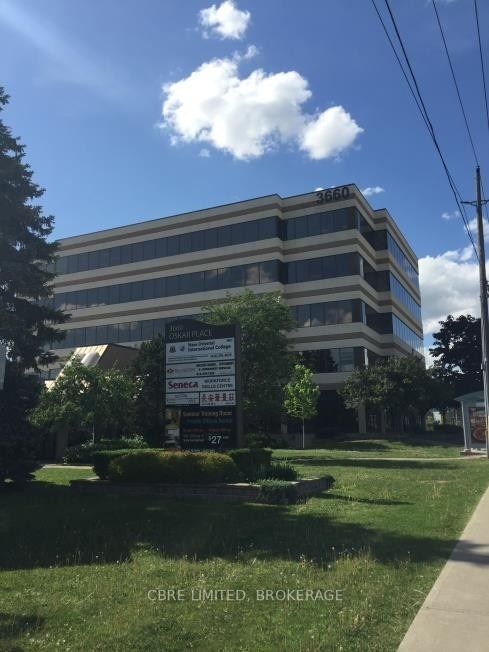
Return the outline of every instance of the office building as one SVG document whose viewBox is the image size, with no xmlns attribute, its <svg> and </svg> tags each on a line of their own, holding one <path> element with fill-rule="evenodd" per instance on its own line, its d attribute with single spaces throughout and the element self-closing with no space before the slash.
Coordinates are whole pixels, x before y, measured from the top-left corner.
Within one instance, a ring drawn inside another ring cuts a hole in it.
<svg viewBox="0 0 489 652">
<path fill-rule="evenodd" d="M 351 185 L 284 198 L 272 195 L 68 238 L 61 240 L 54 291 L 54 305 L 72 314 L 71 320 L 61 327 L 67 331 L 65 340 L 53 345 L 62 362 L 75 347 L 112 343 L 136 346 L 164 330 L 165 321 L 184 316 L 198 316 L 202 305 L 248 288 L 255 292 L 281 291 L 297 321 L 297 329 L 290 334 L 290 347 L 303 353 L 322 391 L 320 425 L 325 430 L 355 428 L 350 412 L 342 410 L 337 391 L 354 367 L 373 363 L 378 357 L 422 353 L 422 329 L 417 257 L 386 209 L 374 210 L 355 185 Z M 363 431 L 367 424 L 365 415 L 360 415 L 358 427 Z M 54 367 L 49 373 L 52 378 L 58 371 Z"/>
</svg>

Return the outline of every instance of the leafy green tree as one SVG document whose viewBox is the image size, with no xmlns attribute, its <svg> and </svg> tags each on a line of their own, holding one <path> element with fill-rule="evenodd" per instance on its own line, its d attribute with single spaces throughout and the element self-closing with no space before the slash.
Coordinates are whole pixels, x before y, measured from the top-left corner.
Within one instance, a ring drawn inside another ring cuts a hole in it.
<svg viewBox="0 0 489 652">
<path fill-rule="evenodd" d="M 37 368 L 38 363 L 49 362 L 54 356 L 43 348 L 52 341 L 61 338 L 60 331 L 53 325 L 65 322 L 66 317 L 62 312 L 54 309 L 48 304 L 52 292 L 50 284 L 55 275 L 47 269 L 55 260 L 57 243 L 46 241 L 53 229 L 54 218 L 43 214 L 42 207 L 35 203 L 45 191 L 32 181 L 32 170 L 24 161 L 24 146 L 11 133 L 10 129 L 0 120 L 0 341 L 7 346 L 9 358 L 25 368 Z M 8 96 L 0 86 L 0 112 L 8 102 Z"/>
<path fill-rule="evenodd" d="M 66 432 L 69 440 L 87 438 L 92 435 L 94 439 L 120 437 L 131 434 L 133 427 L 133 413 L 135 390 L 134 382 L 130 374 L 117 368 L 103 370 L 96 366 L 84 366 L 78 358 L 73 358 L 66 365 L 52 387 L 42 393 L 38 404 L 30 417 L 35 425 L 49 429 L 55 432 Z"/>
<path fill-rule="evenodd" d="M 293 370 L 292 379 L 284 386 L 284 407 L 289 415 L 302 420 L 302 448 L 305 449 L 305 420 L 316 416 L 317 412 L 317 404 L 320 392 L 318 385 L 314 383 L 312 379 L 313 373 L 310 369 L 301 364 L 295 364 Z"/>
<path fill-rule="evenodd" d="M 165 343 L 162 336 L 158 335 L 152 340 L 142 344 L 133 367 L 133 372 L 136 377 L 137 390 L 135 404 L 135 422 L 137 431 L 141 433 L 149 444 L 153 446 L 160 446 L 164 443 L 165 423 L 165 406 L 164 397 L 165 387 L 164 383 L 165 363 Z"/>
<path fill-rule="evenodd" d="M 239 294 L 227 297 L 224 301 L 206 304 L 202 311 L 204 321 L 214 324 L 239 324 L 241 328 L 241 373 L 243 389 L 243 406 L 245 430 L 257 429 L 266 430 L 279 419 L 282 402 L 282 387 L 289 380 L 294 358 L 289 350 L 286 333 L 292 330 L 295 326 L 290 310 L 279 293 L 255 294 L 248 289 Z"/>
<path fill-rule="evenodd" d="M 456 318 L 449 314 L 446 319 L 439 322 L 441 329 L 433 335 L 434 341 L 430 351 L 434 360 L 433 369 L 434 376 L 448 384 L 451 389 L 452 397 L 481 389 L 483 384 L 481 365 L 482 356 L 480 319 L 469 315 L 462 315 Z"/>
<path fill-rule="evenodd" d="M 373 365 L 354 369 L 346 380 L 341 392 L 347 406 L 355 408 L 363 404 L 367 407 L 380 408 L 388 410 L 402 432 L 405 417 L 416 415 L 423 415 L 432 407 L 437 407 L 440 389 L 439 384 L 426 370 L 423 362 L 415 355 L 401 357 L 397 356 L 383 359 Z"/>
</svg>

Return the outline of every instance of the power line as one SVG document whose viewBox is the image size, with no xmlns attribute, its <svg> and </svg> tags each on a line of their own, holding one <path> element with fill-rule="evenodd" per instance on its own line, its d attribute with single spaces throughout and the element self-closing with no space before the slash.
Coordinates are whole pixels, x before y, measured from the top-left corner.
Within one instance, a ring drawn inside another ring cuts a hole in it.
<svg viewBox="0 0 489 652">
<path fill-rule="evenodd" d="M 396 48 L 391 38 L 375 0 L 371 0 L 374 8 L 379 19 L 407 83 L 410 91 L 413 97 L 440 159 L 446 175 L 461 217 L 462 217 L 467 235 L 473 247 L 477 259 L 478 261 L 478 253 L 468 223 L 465 208 L 462 202 L 462 197 L 449 170 L 437 139 L 435 131 L 425 104 L 412 66 L 401 36 L 394 16 L 389 4 L 388 0 L 384 0 L 392 22 L 395 32 L 403 53 L 405 61 L 411 76 L 412 84 L 402 63 Z"/>
<path fill-rule="evenodd" d="M 489 116 L 488 99 L 484 63 L 481 39 L 479 20 L 478 5 L 477 0 L 474 0 L 474 5 L 476 21 L 476 25 L 477 29 L 480 58 L 482 77 L 484 94 L 485 106 L 488 130 L 489 130 Z"/>
<path fill-rule="evenodd" d="M 477 153 L 469 126 L 467 117 L 461 95 L 454 70 L 448 48 L 442 24 L 439 15 L 435 0 L 432 0 L 432 3 L 436 17 L 441 36 L 451 72 L 452 78 L 454 83 L 460 106 L 463 116 L 468 136 L 470 141 L 476 164 L 479 165 Z"/>
</svg>

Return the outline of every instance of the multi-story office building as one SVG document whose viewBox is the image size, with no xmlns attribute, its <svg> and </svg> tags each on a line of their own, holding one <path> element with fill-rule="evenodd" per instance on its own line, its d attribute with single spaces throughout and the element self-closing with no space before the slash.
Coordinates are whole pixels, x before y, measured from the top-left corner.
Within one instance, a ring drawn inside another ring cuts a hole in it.
<svg viewBox="0 0 489 652">
<path fill-rule="evenodd" d="M 344 422 L 348 414 L 340 409 L 336 391 L 355 366 L 370 364 L 380 356 L 400 355 L 422 351 L 422 330 L 417 258 L 386 209 L 373 210 L 355 185 L 284 198 L 273 195 L 64 239 L 60 243 L 54 299 L 56 306 L 72 314 L 65 326 L 66 339 L 54 345 L 62 361 L 75 347 L 106 343 L 118 343 L 136 346 L 164 330 L 165 321 L 177 317 L 198 315 L 202 304 L 248 288 L 256 292 L 281 291 L 297 321 L 297 329 L 289 335 L 291 347 L 303 353 L 321 389 L 321 420 L 324 426 L 354 427 Z M 364 416 L 360 418 L 360 430 L 365 428 Z"/>
</svg>

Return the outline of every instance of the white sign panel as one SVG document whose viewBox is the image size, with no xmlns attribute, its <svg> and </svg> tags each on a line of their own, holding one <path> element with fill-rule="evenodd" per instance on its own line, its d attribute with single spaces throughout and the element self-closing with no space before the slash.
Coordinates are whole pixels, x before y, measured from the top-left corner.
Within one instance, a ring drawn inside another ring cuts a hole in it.
<svg viewBox="0 0 489 652">
<path fill-rule="evenodd" d="M 211 392 L 229 390 L 235 390 L 235 376 L 223 376 L 221 377 L 208 377 L 202 378 L 198 377 L 190 378 L 184 378 L 170 379 L 166 381 L 166 394 L 184 392 L 188 391 L 192 392 L 196 391 L 205 392 Z"/>
<path fill-rule="evenodd" d="M 167 365 L 179 363 L 189 363 L 228 359 L 232 360 L 235 356 L 234 338 L 221 338 L 223 339 L 187 341 L 170 343 L 166 343 L 166 361 Z"/>
<path fill-rule="evenodd" d="M 232 406 L 236 405 L 236 396 L 234 391 L 229 392 L 218 392 L 200 393 L 200 407 L 219 406 Z"/>
<path fill-rule="evenodd" d="M 166 379 L 177 378 L 190 378 L 216 376 L 220 376 L 235 375 L 235 364 L 234 360 L 217 360 L 213 361 L 166 365 Z"/>
<path fill-rule="evenodd" d="M 199 393 L 197 392 L 195 393 L 181 393 L 167 394 L 166 399 L 166 404 L 175 406 L 182 405 L 199 405 Z"/>
</svg>

